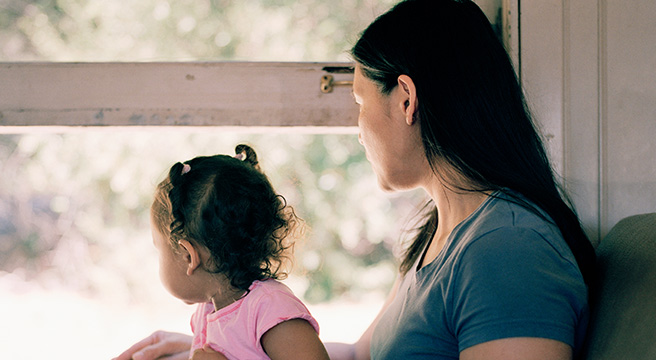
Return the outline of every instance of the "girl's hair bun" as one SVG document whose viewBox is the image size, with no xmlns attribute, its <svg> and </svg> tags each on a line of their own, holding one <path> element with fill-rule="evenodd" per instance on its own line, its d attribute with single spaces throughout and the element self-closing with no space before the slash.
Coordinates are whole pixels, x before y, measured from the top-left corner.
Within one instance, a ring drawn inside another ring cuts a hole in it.
<svg viewBox="0 0 656 360">
<path fill-rule="evenodd" d="M 236 146 L 235 151 L 236 156 L 235 157 L 249 164 L 254 168 L 259 171 L 261 171 L 258 160 L 257 161 L 257 156 L 255 152 L 249 145 L 244 144 L 240 144 Z"/>
</svg>

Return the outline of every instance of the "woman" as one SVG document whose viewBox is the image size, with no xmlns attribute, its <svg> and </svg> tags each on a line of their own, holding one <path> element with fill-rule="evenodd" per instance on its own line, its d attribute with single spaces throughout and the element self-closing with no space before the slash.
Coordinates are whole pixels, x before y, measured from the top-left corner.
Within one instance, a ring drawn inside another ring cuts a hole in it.
<svg viewBox="0 0 656 360">
<path fill-rule="evenodd" d="M 356 62 L 354 95 L 360 106 L 360 138 L 383 188 L 393 190 L 423 187 L 435 204 L 417 238 L 409 248 L 401 267 L 401 278 L 382 312 L 356 346 L 356 358 L 368 351 L 375 359 L 532 359 L 569 359 L 576 355 L 582 344 L 588 320 L 587 285 L 593 282 L 595 258 L 593 248 L 583 232 L 576 216 L 561 196 L 543 146 L 527 111 L 511 62 L 484 15 L 473 2 L 446 0 L 411 0 L 400 4 L 370 25 L 351 52 Z"/>
<path fill-rule="evenodd" d="M 353 94 L 360 107 L 359 136 L 382 188 L 391 192 L 422 187 L 431 198 L 426 219 L 404 255 L 399 277 L 380 313 L 356 344 L 325 344 L 332 359 L 478 359 L 572 359 L 580 350 L 588 320 L 587 291 L 594 278 L 594 251 L 557 184 L 542 143 L 529 114 L 509 58 L 481 10 L 470 0 L 407 0 L 381 16 L 367 28 L 351 52 L 356 63 Z M 159 333 L 143 342 L 161 346 L 189 347 L 178 334 Z"/>
</svg>

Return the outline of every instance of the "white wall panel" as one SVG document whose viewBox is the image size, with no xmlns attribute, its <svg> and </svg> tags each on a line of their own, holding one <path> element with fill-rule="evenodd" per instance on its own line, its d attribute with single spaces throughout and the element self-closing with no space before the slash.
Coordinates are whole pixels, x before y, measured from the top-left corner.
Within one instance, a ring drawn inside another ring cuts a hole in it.
<svg viewBox="0 0 656 360">
<path fill-rule="evenodd" d="M 634 214 L 656 211 L 656 19 L 656 2 L 649 0 L 637 0 L 629 2 L 614 2 L 602 0 L 532 0 L 520 2 L 521 62 L 522 79 L 535 114 L 549 139 L 549 149 L 558 170 L 564 177 L 586 228 L 593 239 L 597 240 L 622 218 Z"/>
<path fill-rule="evenodd" d="M 656 211 L 656 2 L 652 0 L 632 1 L 604 1 L 605 35 L 604 100 L 605 104 L 604 133 L 604 180 L 606 184 L 606 201 L 605 205 L 608 209 L 607 228 L 629 214 Z"/>
</svg>

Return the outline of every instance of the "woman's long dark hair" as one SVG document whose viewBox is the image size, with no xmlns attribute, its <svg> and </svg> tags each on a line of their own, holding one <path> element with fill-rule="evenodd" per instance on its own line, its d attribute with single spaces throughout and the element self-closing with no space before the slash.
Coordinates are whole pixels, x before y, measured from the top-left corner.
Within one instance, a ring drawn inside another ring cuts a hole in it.
<svg viewBox="0 0 656 360">
<path fill-rule="evenodd" d="M 378 84 L 382 94 L 389 94 L 396 85 L 398 76 L 404 74 L 413 79 L 418 96 L 418 116 L 426 157 L 436 173 L 444 179 L 450 179 L 454 175 L 464 176 L 468 181 L 467 189 L 450 184 L 459 190 L 479 192 L 510 189 L 518 193 L 547 214 L 558 227 L 574 255 L 585 281 L 589 287 L 593 284 L 595 258 L 594 249 L 584 232 L 571 203 L 556 181 L 542 141 L 531 118 L 510 59 L 483 12 L 470 0 L 407 0 L 398 4 L 388 12 L 382 15 L 367 28 L 351 51 L 354 60 L 360 65 L 364 75 Z M 408 272 L 437 227 L 437 209 L 433 207 L 417 237 L 408 249 L 401 265 L 402 273 Z M 449 165 L 457 174 L 439 174 L 435 165 L 441 162 Z M 517 196 L 517 201 L 529 207 L 528 203 Z M 539 214 L 541 210 L 531 209 Z"/>
</svg>

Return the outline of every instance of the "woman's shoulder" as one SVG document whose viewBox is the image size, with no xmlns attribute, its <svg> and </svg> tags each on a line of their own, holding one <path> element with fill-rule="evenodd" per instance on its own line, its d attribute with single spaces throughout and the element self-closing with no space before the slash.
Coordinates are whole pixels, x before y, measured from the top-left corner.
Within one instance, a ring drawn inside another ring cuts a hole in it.
<svg viewBox="0 0 656 360">
<path fill-rule="evenodd" d="M 457 239 L 459 252 L 480 250 L 482 256 L 488 256 L 490 252 L 525 251 L 554 251 L 561 257 L 569 261 L 574 261 L 573 256 L 560 231 L 550 217 L 535 205 L 517 193 L 508 193 L 504 192 L 493 195 L 484 207 L 480 208 L 475 215 L 460 227 L 454 235 Z"/>
<path fill-rule="evenodd" d="M 462 226 L 463 230 L 472 231 L 481 234 L 490 233 L 503 228 L 507 231 L 517 230 L 515 231 L 530 230 L 549 237 L 553 236 L 562 237 L 558 228 L 551 218 L 545 212 L 532 202 L 520 194 L 511 190 L 496 192 L 491 195 L 487 201 L 469 218 L 467 222 L 463 222 Z"/>
</svg>

